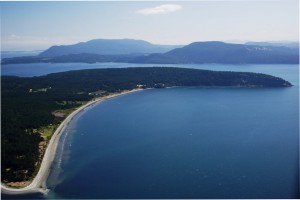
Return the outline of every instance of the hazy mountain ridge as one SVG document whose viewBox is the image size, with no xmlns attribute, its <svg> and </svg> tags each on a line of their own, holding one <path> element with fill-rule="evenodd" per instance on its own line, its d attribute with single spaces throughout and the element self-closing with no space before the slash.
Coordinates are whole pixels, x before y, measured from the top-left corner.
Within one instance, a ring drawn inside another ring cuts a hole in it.
<svg viewBox="0 0 300 200">
<path fill-rule="evenodd" d="M 147 56 L 137 58 L 134 62 L 141 63 L 237 63 L 235 64 L 244 63 L 259 63 L 263 64 L 282 63 L 299 63 L 299 49 L 295 49 L 286 47 L 268 46 L 251 45 L 235 44 L 226 43 L 217 41 L 212 41 L 210 42 L 195 42 L 181 48 L 175 49 L 163 54 L 154 54 Z"/>
<path fill-rule="evenodd" d="M 39 56 L 8 58 L 2 60 L 2 64 L 35 63 L 41 62 L 54 63 L 62 63 L 81 62 L 85 63 L 106 62 L 144 63 L 163 64 L 180 64 L 197 63 L 201 64 L 208 63 L 237 64 L 295 64 L 299 63 L 299 48 L 292 48 L 284 46 L 274 46 L 270 45 L 266 46 L 258 45 L 236 44 L 226 43 L 217 41 L 201 42 L 195 42 L 179 48 L 174 48 L 176 46 L 154 45 L 145 41 L 125 39 L 121 40 L 108 40 L 98 39 L 87 42 L 64 46 L 54 46 L 41 53 Z M 146 53 L 154 50 L 161 51 L 172 47 L 173 49 L 164 53 Z"/>
<path fill-rule="evenodd" d="M 81 42 L 73 45 L 69 45 L 53 46 L 41 53 L 39 56 L 44 57 L 52 57 L 66 55 L 75 54 L 88 53 L 90 54 L 109 55 L 136 54 L 164 53 L 175 48 L 180 47 L 179 45 L 155 45 L 143 40 L 125 39 L 96 39 L 85 42 Z"/>
</svg>

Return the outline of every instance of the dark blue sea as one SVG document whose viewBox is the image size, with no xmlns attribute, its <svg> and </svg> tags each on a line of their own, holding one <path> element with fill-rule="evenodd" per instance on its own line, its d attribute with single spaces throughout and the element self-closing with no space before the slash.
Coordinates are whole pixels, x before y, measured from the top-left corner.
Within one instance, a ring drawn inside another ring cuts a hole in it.
<svg viewBox="0 0 300 200">
<path fill-rule="evenodd" d="M 51 191 L 45 196 L 16 196 L 12 198 L 25 198 L 68 199 L 74 198 L 87 199 L 95 198 L 99 199 L 164 198 L 182 199 L 191 198 L 198 199 L 241 198 L 299 198 L 299 70 L 297 65 L 194 65 L 194 68 L 211 68 L 215 70 L 260 72 L 278 76 L 290 81 L 294 86 L 287 88 L 234 88 L 184 87 L 160 89 L 150 89 L 114 98 L 87 108 L 73 119 L 66 130 L 62 135 L 55 161 L 48 182 Z M 193 65 L 183 65 L 187 67 Z"/>
</svg>

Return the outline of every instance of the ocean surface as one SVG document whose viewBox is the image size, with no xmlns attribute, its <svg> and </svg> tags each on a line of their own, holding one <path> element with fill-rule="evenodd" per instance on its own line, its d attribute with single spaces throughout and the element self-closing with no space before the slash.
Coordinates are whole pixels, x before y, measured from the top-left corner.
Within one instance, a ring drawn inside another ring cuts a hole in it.
<svg viewBox="0 0 300 200">
<path fill-rule="evenodd" d="M 298 65 L 212 65 L 178 65 L 178 67 L 198 68 L 231 71 L 244 71 L 264 73 L 274 75 L 290 81 L 294 86 L 287 88 L 256 88 L 184 87 L 160 89 L 150 89 L 118 97 L 99 103 L 86 109 L 75 117 L 64 132 L 61 138 L 57 154 L 47 183 L 51 191 L 46 196 L 36 195 L 24 195 L 17 198 L 65 199 L 75 198 L 86 199 L 95 198 L 102 199 L 121 198 L 125 199 L 136 198 L 239 198 L 299 198 L 299 70 Z M 127 67 L 131 64 L 122 65 L 113 63 L 108 67 Z M 3 198 L 16 198 L 4 195 Z"/>
</svg>

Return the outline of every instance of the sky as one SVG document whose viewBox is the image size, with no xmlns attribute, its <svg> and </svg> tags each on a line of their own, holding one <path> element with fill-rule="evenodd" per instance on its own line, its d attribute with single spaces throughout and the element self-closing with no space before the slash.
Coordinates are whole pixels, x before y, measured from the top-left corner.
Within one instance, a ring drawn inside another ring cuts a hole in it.
<svg viewBox="0 0 300 200">
<path fill-rule="evenodd" d="M 98 38 L 109 39 L 120 39 L 124 38 L 141 39 L 156 44 L 178 44 L 183 45 L 198 41 L 216 41 L 235 42 L 258 41 L 299 41 L 299 0 L 237 0 L 223 1 L 211 0 L 209 1 L 122 1 L 58 2 L 0 2 L 1 10 L 1 50 L 42 50 L 54 45 L 72 44 Z"/>
</svg>

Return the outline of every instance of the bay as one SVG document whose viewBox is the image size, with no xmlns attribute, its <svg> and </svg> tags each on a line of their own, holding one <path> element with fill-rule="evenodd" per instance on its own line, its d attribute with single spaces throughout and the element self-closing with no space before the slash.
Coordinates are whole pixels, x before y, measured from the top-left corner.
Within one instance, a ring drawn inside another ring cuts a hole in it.
<svg viewBox="0 0 300 200">
<path fill-rule="evenodd" d="M 52 189 L 48 196 L 52 198 L 297 198 L 299 185 L 298 179 L 299 163 L 298 145 L 299 137 L 299 89 L 297 68 L 293 70 L 284 68 L 271 69 L 267 67 L 262 70 L 271 72 L 275 75 L 282 75 L 297 86 L 289 88 L 263 88 L 259 89 L 241 88 L 175 88 L 156 90 L 148 90 L 120 97 L 98 104 L 77 116 L 71 123 L 65 134 L 64 147 L 57 156 L 55 167 L 48 182 Z"/>
<path fill-rule="evenodd" d="M 295 197 L 298 185 L 298 111 L 297 98 L 292 98 L 293 92 L 288 89 L 237 89 L 175 88 L 174 89 L 150 90 L 117 98 L 97 105 L 79 116 L 70 126 L 68 130 L 70 135 L 65 147 L 66 154 L 59 158 L 62 163 L 58 169 L 59 175 L 52 185 L 52 195 L 61 198 L 291 198 Z"/>
<path fill-rule="evenodd" d="M 299 197 L 299 72 L 297 65 L 203 65 L 194 65 L 194 68 L 208 68 L 216 70 L 222 69 L 230 71 L 250 71 L 270 74 L 281 77 L 291 82 L 295 86 L 287 88 L 220 88 L 190 87 L 159 89 L 152 89 L 118 97 L 95 105 L 82 112 L 73 119 L 61 138 L 58 151 L 47 183 L 50 188 L 50 193 L 42 198 L 57 199 L 84 198 L 204 198 L 295 198 Z M 189 68 L 193 65 L 180 65 Z"/>
</svg>

